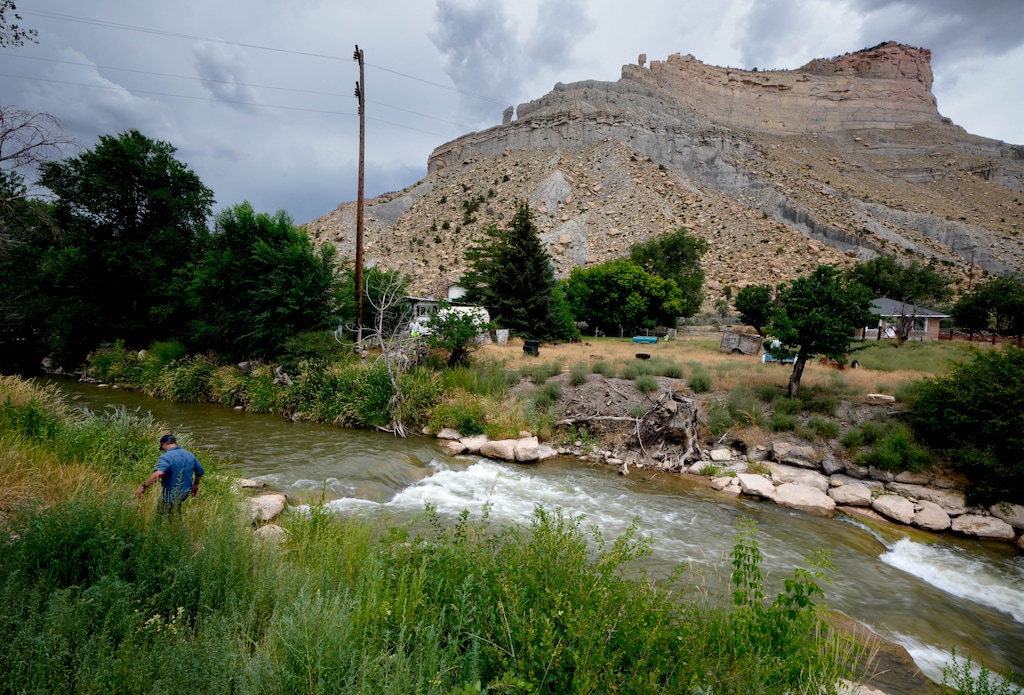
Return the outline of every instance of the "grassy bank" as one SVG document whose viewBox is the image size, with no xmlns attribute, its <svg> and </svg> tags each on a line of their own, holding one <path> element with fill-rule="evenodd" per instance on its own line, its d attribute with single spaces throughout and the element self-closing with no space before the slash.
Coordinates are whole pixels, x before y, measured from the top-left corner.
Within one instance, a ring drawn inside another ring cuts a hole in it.
<svg viewBox="0 0 1024 695">
<path fill-rule="evenodd" d="M 157 424 L 122 413 L 111 416 L 74 416 L 64 411 L 56 395 L 6 377 L 0 384 L 0 446 L 4 456 L 0 590 L 0 667 L 6 692 L 417 693 L 800 693 L 825 692 L 843 674 L 853 647 L 825 630 L 820 606 L 823 562 L 796 571 L 780 596 L 765 596 L 753 527 L 740 528 L 732 555 L 735 602 L 725 607 L 710 600 L 681 571 L 676 581 L 656 586 L 631 567 L 632 560 L 649 552 L 646 542 L 631 532 L 607 541 L 555 510 L 537 510 L 529 524 L 499 529 L 487 522 L 444 524 L 427 509 L 417 522 L 400 528 L 384 520 L 339 519 L 320 510 L 286 519 L 287 536 L 280 544 L 257 540 L 243 513 L 237 491 L 211 460 L 200 495 L 190 502 L 179 523 L 155 515 L 152 499 L 136 502 L 131 491 L 152 465 Z"/>
</svg>

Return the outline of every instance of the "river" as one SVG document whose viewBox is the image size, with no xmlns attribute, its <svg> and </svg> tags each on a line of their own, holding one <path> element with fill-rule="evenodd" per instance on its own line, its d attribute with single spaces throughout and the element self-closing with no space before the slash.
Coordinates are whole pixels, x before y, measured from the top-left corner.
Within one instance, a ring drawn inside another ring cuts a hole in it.
<svg viewBox="0 0 1024 695">
<path fill-rule="evenodd" d="M 648 574 L 660 579 L 682 562 L 706 573 L 713 585 L 723 580 L 714 570 L 725 566 L 741 519 L 749 516 L 758 522 L 758 540 L 772 591 L 817 549 L 827 549 L 836 568 L 825 588 L 825 603 L 905 647 L 925 674 L 938 681 L 954 647 L 959 657 L 970 656 L 996 670 L 1024 673 L 1024 557 L 1008 544 L 982 542 L 903 529 L 879 529 L 842 515 L 827 520 L 750 499 L 725 497 L 693 481 L 640 470 L 623 479 L 612 469 L 563 458 L 526 465 L 443 455 L 432 438 L 421 436 L 399 439 L 386 434 L 291 422 L 277 416 L 242 413 L 214 405 L 169 403 L 135 393 L 61 380 L 56 382 L 74 404 L 98 412 L 117 406 L 149 413 L 175 431 L 190 433 L 198 441 L 197 452 L 213 451 L 240 475 L 265 481 L 271 489 L 287 492 L 294 505 L 324 498 L 340 515 L 385 510 L 400 518 L 413 516 L 429 504 L 451 518 L 467 509 L 477 519 L 486 504 L 495 523 L 528 522 L 535 504 L 585 517 L 584 526 L 596 525 L 607 540 L 616 537 L 638 517 L 642 533 L 651 538 L 654 554 L 645 561 Z"/>
</svg>

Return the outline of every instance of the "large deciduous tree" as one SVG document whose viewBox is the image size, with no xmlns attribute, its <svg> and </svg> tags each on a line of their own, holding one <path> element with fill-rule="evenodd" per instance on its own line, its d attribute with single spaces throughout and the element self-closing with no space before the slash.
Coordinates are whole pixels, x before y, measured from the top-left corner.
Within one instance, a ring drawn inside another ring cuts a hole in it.
<svg viewBox="0 0 1024 695">
<path fill-rule="evenodd" d="M 215 350 L 223 356 L 233 359 L 275 356 L 288 338 L 303 331 L 329 328 L 332 324 L 332 288 L 335 277 L 332 245 L 315 248 L 303 230 L 296 228 L 284 210 L 275 214 L 257 213 L 247 201 L 219 213 L 204 257 L 197 263 L 189 283 L 187 294 L 189 306 L 193 313 L 189 341 L 194 347 Z"/>
<path fill-rule="evenodd" d="M 48 252 L 47 267 L 55 307 L 47 318 L 51 345 L 60 363 L 72 366 L 101 341 L 121 338 L 133 345 L 147 345 L 153 340 L 174 335 L 182 301 L 173 281 L 175 272 L 200 256 L 208 233 L 206 225 L 213 201 L 213 192 L 183 163 L 174 157 L 176 150 L 170 143 L 151 140 L 134 129 L 115 136 L 101 136 L 96 148 L 59 162 L 44 162 L 39 183 L 54 193 L 53 217 L 62 234 Z"/>
<path fill-rule="evenodd" d="M 591 327 L 609 333 L 632 333 L 638 330 L 655 328 L 659 324 L 673 325 L 685 302 L 681 292 L 674 281 L 653 275 L 631 261 L 621 259 L 586 268 L 575 268 L 564 283 L 567 299 L 574 315 L 581 321 L 586 321 Z"/>
<path fill-rule="evenodd" d="M 507 229 L 501 230 L 491 225 L 485 232 L 487 237 L 466 252 L 469 269 L 460 282 L 466 288 L 468 301 L 484 305 L 497 325 L 525 337 L 546 340 L 568 339 L 577 334 L 575 325 L 560 303 L 561 299 L 550 258 L 541 243 L 527 202 L 520 201 Z"/>
<path fill-rule="evenodd" d="M 777 308 L 773 311 L 768 333 L 781 343 L 782 350 L 773 349 L 772 354 L 791 354 L 796 356 L 788 387 L 788 395 L 792 398 L 798 397 L 802 375 L 808 359 L 819 354 L 840 362 L 845 362 L 855 329 L 870 322 L 871 291 L 858 283 L 845 278 L 835 266 L 823 265 L 815 269 L 811 275 L 780 285 Z"/>
<path fill-rule="evenodd" d="M 1000 334 L 1021 336 L 1024 332 L 1024 277 L 1010 274 L 994 277 L 974 288 L 972 292 L 965 295 L 954 305 L 951 315 L 956 325 L 969 331 L 992 330 Z"/>
<path fill-rule="evenodd" d="M 684 226 L 675 231 L 633 244 L 628 258 L 651 274 L 666 279 L 673 280 L 680 290 L 683 301 L 678 316 L 687 317 L 695 315 L 700 309 L 703 299 L 704 272 L 701 266 L 701 260 L 708 247 L 706 240 L 690 235 Z"/>
<path fill-rule="evenodd" d="M 848 277 L 871 290 L 875 297 L 887 298 L 899 303 L 898 313 L 892 317 L 898 346 L 906 342 L 913 330 L 917 317 L 917 305 L 926 302 L 945 302 L 953 295 L 949 279 L 931 268 L 916 261 L 904 266 L 893 256 L 881 256 L 870 261 L 857 265 L 848 271 Z"/>
</svg>

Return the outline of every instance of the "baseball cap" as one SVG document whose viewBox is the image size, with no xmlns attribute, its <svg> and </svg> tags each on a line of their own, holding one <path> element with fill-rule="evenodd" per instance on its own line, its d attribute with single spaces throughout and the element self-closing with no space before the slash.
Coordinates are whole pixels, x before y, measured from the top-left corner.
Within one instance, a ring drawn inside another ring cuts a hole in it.
<svg viewBox="0 0 1024 695">
<path fill-rule="evenodd" d="M 172 434 L 164 434 L 160 439 L 160 445 L 161 451 L 163 444 L 176 443 L 176 437 Z"/>
</svg>

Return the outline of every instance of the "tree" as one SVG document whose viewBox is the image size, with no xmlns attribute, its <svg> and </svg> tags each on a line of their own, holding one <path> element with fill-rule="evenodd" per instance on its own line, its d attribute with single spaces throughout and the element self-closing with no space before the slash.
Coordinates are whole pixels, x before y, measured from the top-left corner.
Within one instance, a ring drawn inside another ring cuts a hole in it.
<svg viewBox="0 0 1024 695">
<path fill-rule="evenodd" d="M 685 301 L 674 281 L 652 275 L 631 261 L 622 259 L 608 262 L 587 268 L 574 268 L 565 283 L 565 292 L 573 313 L 577 318 L 604 332 L 634 332 L 641 329 L 651 329 L 660 324 L 674 324 L 675 317 L 679 316 Z"/>
<path fill-rule="evenodd" d="M 765 326 L 769 323 L 774 306 L 774 302 L 772 289 L 766 285 L 749 285 L 740 290 L 737 294 L 734 304 L 735 308 L 743 322 L 752 327 L 760 334 Z"/>
<path fill-rule="evenodd" d="M 550 258 L 541 243 L 527 203 L 521 200 L 506 231 L 490 225 L 485 232 L 487 237 L 468 250 L 465 255 L 469 268 L 460 283 L 466 288 L 468 301 L 486 306 L 493 321 L 519 335 L 544 340 L 558 339 L 566 333 L 574 331 L 574 324 L 565 325 L 566 313 L 559 311 L 555 276 Z"/>
<path fill-rule="evenodd" d="M 901 304 L 901 309 L 898 315 L 893 316 L 894 322 L 893 326 L 899 346 L 906 342 L 914 328 L 916 316 L 916 304 L 923 302 L 946 302 L 952 295 L 949 279 L 934 270 L 915 261 L 908 266 L 901 265 L 894 256 L 880 256 L 870 261 L 859 264 L 848 271 L 848 277 L 871 290 L 876 297 L 889 298 Z"/>
<path fill-rule="evenodd" d="M 11 0 L 0 0 L 0 47 L 16 47 L 24 45 L 25 41 L 36 42 L 37 30 L 33 29 L 26 29 L 17 24 L 22 18 L 17 12 L 15 3 Z"/>
<path fill-rule="evenodd" d="M 296 228 L 284 210 L 272 215 L 256 212 L 246 201 L 219 213 L 204 257 L 197 263 L 188 283 L 187 294 L 188 304 L 194 315 L 190 325 L 190 341 L 194 348 L 212 349 L 229 359 L 275 356 L 289 337 L 304 331 L 329 328 L 333 323 L 332 304 L 334 276 L 333 247 L 328 244 L 316 249 L 303 230 Z"/>
<path fill-rule="evenodd" d="M 1009 345 L 1002 350 L 977 352 L 971 360 L 958 365 L 947 376 L 923 382 L 916 394 L 909 410 L 912 422 L 919 433 L 932 445 L 944 450 L 954 465 L 971 479 L 973 485 L 967 490 L 971 503 L 1024 502 L 1024 458 L 1020 456 L 1024 443 L 1024 349 Z"/>
<path fill-rule="evenodd" d="M 706 240 L 690 235 L 685 227 L 680 227 L 678 230 L 634 244 L 630 250 L 629 259 L 651 274 L 666 279 L 673 280 L 680 290 L 683 300 L 680 316 L 689 317 L 699 312 L 703 299 L 703 285 L 705 277 L 700 264 L 702 257 L 709 247 Z"/>
<path fill-rule="evenodd" d="M 54 193 L 53 217 L 62 234 L 47 251 L 46 261 L 54 307 L 46 319 L 50 343 L 61 364 L 73 366 L 102 341 L 122 338 L 132 345 L 145 345 L 176 333 L 183 301 L 173 279 L 176 273 L 200 256 L 208 234 L 206 226 L 214 195 L 186 165 L 174 158 L 175 148 L 169 143 L 151 140 L 134 129 L 115 136 L 102 136 L 96 148 L 59 162 L 44 162 L 39 183 Z"/>
<path fill-rule="evenodd" d="M 970 331 L 991 330 L 1004 335 L 1024 335 L 1024 277 L 1012 274 L 995 277 L 979 285 L 971 292 L 965 295 L 954 305 L 951 315 L 956 325 Z"/>
<path fill-rule="evenodd" d="M 780 286 L 777 306 L 773 312 L 767 332 L 781 343 L 780 355 L 787 353 L 796 357 L 788 385 L 788 395 L 792 398 L 798 397 L 803 370 L 808 359 L 819 354 L 844 363 L 856 328 L 865 325 L 870 319 L 871 292 L 860 284 L 844 278 L 836 266 L 822 265 L 815 269 L 810 276 L 798 279 Z"/>
<path fill-rule="evenodd" d="M 876 298 L 883 297 L 902 302 L 914 304 L 926 302 L 942 303 L 948 301 L 952 295 L 950 279 L 915 260 L 907 266 L 901 265 L 895 256 L 880 256 L 872 260 L 858 264 L 848 271 L 848 277 L 866 287 L 874 293 Z"/>
</svg>

